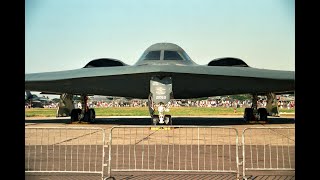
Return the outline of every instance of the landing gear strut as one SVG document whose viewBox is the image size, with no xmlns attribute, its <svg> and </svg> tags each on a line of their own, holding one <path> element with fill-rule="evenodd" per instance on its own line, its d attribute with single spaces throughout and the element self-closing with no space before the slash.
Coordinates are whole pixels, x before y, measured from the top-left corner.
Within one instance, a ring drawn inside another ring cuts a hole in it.
<svg viewBox="0 0 320 180">
<path fill-rule="evenodd" d="M 149 110 L 149 111 L 151 118 L 151 124 L 154 125 L 163 124 L 168 125 L 172 125 L 172 120 L 171 115 L 166 114 L 164 113 L 169 112 L 170 100 L 172 96 L 172 78 L 170 77 L 152 77 L 150 81 L 150 92 L 148 100 Z M 155 114 L 156 108 L 157 106 L 158 115 Z"/>
<path fill-rule="evenodd" d="M 155 106 L 152 100 L 149 95 L 149 110 L 151 118 L 151 124 L 154 125 L 163 124 L 168 125 L 172 125 L 172 120 L 171 115 L 164 114 L 166 113 L 164 112 L 169 112 L 169 104 L 168 102 L 166 106 L 161 102 L 160 101 L 158 108 L 157 107 L 158 113 L 158 115 L 156 115 L 154 114 L 155 110 Z"/>
</svg>

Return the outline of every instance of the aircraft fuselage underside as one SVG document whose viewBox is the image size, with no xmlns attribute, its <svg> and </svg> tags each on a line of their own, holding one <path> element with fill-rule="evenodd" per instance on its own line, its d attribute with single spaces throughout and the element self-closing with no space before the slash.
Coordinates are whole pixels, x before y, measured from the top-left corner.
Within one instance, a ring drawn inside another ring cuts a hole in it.
<svg viewBox="0 0 320 180">
<path fill-rule="evenodd" d="M 149 112 L 151 117 L 151 125 L 172 125 L 172 119 L 171 115 L 167 114 L 169 111 L 170 105 L 170 101 L 173 97 L 172 78 L 171 76 L 152 76 L 150 80 L 150 91 L 148 99 Z M 87 103 L 87 98 L 86 94 L 81 96 L 82 107 L 73 109 L 70 114 L 71 118 L 71 123 L 76 121 L 81 122 L 86 122 L 93 123 L 95 120 L 95 113 L 94 109 L 88 108 Z M 244 114 L 244 122 L 263 121 L 267 121 L 267 116 L 272 114 L 268 112 L 266 108 L 257 108 L 257 95 L 252 93 L 252 108 L 246 108 Z M 275 95 L 272 96 L 270 95 L 268 102 L 272 102 L 276 100 Z"/>
</svg>

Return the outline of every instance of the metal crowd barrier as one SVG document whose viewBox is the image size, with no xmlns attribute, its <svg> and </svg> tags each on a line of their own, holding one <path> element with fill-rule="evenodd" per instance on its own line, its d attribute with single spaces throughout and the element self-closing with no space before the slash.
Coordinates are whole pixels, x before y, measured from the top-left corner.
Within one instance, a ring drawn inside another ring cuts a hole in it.
<svg viewBox="0 0 320 180">
<path fill-rule="evenodd" d="M 295 127 L 251 127 L 243 130 L 242 136 L 243 156 L 243 176 L 245 180 L 246 175 L 246 171 L 252 170 L 267 171 L 288 171 L 295 171 Z"/>
<path fill-rule="evenodd" d="M 108 177 L 112 177 L 112 172 L 119 171 L 135 171 L 170 172 L 174 171 L 179 172 L 221 172 L 234 173 L 239 177 L 238 137 L 238 131 L 234 128 L 229 127 L 197 126 L 164 126 L 160 127 L 150 126 L 121 126 L 110 129 L 109 142 L 110 142 L 109 151 Z"/>
<path fill-rule="evenodd" d="M 101 178 L 103 178 L 103 169 L 105 138 L 105 130 L 101 128 L 79 127 L 25 127 L 25 173 L 48 172 L 79 173 L 96 173 L 101 174 Z"/>
<path fill-rule="evenodd" d="M 104 179 L 104 167 L 107 166 L 108 173 L 108 177 L 112 179 L 112 172 L 133 171 L 166 172 L 202 172 L 235 173 L 238 179 L 240 178 L 239 165 L 243 165 L 242 175 L 245 180 L 247 171 L 256 171 L 281 170 L 279 171 L 295 170 L 295 127 L 253 127 L 244 129 L 242 135 L 242 161 L 240 164 L 238 152 L 240 146 L 238 140 L 238 130 L 231 127 L 213 126 L 117 126 L 110 129 L 109 140 L 109 152 L 108 157 L 105 157 L 105 150 L 106 144 L 105 139 L 106 135 L 105 130 L 101 128 L 79 127 L 25 127 L 25 173 L 49 172 L 76 173 L 90 173 L 101 174 L 101 179 Z"/>
</svg>

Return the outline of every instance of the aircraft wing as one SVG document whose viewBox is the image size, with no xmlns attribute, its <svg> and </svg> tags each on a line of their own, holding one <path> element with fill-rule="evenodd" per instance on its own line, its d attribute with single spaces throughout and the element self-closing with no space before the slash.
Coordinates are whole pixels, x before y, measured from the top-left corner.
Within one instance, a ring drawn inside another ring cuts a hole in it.
<svg viewBox="0 0 320 180">
<path fill-rule="evenodd" d="M 135 66 L 125 66 L 103 67 L 84 68 L 72 70 L 61 71 L 41 73 L 33 73 L 25 75 L 25 90 L 56 93 L 59 94 L 65 93 L 74 94 L 88 94 L 110 96 L 130 97 L 135 98 L 147 99 L 150 92 L 150 79 L 154 76 L 163 77 L 168 76 L 172 77 L 172 84 L 173 98 L 178 99 L 182 99 L 226 95 L 254 93 L 265 93 L 272 92 L 276 93 L 293 92 L 295 88 L 294 75 L 294 71 L 285 71 L 261 69 L 249 67 L 208 66 L 202 65 L 186 66 L 188 65 L 137 65 Z"/>
</svg>

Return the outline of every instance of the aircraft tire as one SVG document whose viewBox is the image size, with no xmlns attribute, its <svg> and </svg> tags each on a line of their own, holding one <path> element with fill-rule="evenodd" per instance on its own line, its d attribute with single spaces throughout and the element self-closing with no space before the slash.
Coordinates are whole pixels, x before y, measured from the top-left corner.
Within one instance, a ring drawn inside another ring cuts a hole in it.
<svg viewBox="0 0 320 180">
<path fill-rule="evenodd" d="M 71 115 L 70 121 L 67 123 L 70 124 L 71 123 L 79 120 L 79 116 L 78 109 L 72 109 L 71 113 L 70 117 Z"/>
<path fill-rule="evenodd" d="M 95 110 L 93 109 L 89 109 L 89 121 L 90 123 L 94 123 L 95 121 L 96 114 L 95 116 Z"/>
<path fill-rule="evenodd" d="M 172 125 L 172 120 L 171 115 L 165 115 L 164 118 L 165 120 L 164 121 L 166 125 Z"/>
<path fill-rule="evenodd" d="M 269 119 L 267 117 L 268 113 L 266 109 L 267 108 L 259 108 L 258 111 L 259 116 L 259 120 L 263 121 L 267 121 Z"/>
<path fill-rule="evenodd" d="M 246 122 L 254 120 L 253 109 L 251 108 L 245 108 L 244 115 L 244 121 Z"/>
<path fill-rule="evenodd" d="M 78 115 L 79 114 L 81 114 L 82 110 L 79 108 L 77 108 Z"/>
</svg>

